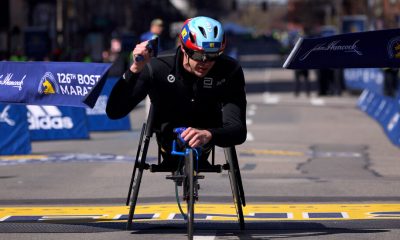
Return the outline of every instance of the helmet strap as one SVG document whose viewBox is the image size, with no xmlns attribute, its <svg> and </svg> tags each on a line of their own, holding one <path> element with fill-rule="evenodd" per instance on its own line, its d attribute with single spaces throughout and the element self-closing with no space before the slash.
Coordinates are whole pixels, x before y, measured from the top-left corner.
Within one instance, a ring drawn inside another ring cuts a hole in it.
<svg viewBox="0 0 400 240">
<path fill-rule="evenodd" d="M 184 55 L 184 58 L 186 58 L 186 63 L 189 67 L 192 73 L 193 71 L 194 73 L 194 71 L 191 65 L 190 64 L 189 57 L 187 53 L 185 52 L 187 51 L 183 51 Z M 185 61 L 184 59 L 183 61 Z"/>
</svg>

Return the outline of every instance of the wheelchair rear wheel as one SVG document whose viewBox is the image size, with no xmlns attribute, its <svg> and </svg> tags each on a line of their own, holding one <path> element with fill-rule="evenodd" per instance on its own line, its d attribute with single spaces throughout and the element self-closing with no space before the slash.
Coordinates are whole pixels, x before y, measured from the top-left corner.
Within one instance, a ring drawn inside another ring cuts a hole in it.
<svg viewBox="0 0 400 240">
<path fill-rule="evenodd" d="M 237 216 L 241 231 L 242 230 L 246 229 L 245 228 L 244 218 L 242 206 L 242 202 L 239 189 L 239 181 L 238 177 L 241 177 L 238 173 L 239 169 L 236 169 L 235 164 L 233 164 L 234 158 L 236 157 L 232 151 L 232 149 L 225 149 L 225 153 L 226 157 L 229 167 L 229 176 L 232 193 L 233 199 L 237 214 Z"/>
</svg>

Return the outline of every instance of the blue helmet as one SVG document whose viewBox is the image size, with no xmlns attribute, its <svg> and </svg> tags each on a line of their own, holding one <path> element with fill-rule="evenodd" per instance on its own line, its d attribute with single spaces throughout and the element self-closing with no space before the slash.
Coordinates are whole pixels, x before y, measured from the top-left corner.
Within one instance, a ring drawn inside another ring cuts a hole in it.
<svg viewBox="0 0 400 240">
<path fill-rule="evenodd" d="M 221 54 L 225 48 L 226 43 L 225 36 L 221 23 L 209 17 L 200 16 L 198 17 L 192 18 L 185 21 L 183 26 L 179 37 L 181 41 L 181 44 L 185 50 L 191 52 L 195 52 L 199 51 L 205 53 L 214 53 Z"/>
</svg>

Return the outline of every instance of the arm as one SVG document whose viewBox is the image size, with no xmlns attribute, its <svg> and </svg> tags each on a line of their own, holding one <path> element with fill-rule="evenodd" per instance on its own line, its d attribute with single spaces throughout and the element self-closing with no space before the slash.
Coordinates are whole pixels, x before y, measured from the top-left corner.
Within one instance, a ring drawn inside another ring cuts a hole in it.
<svg viewBox="0 0 400 240">
<path fill-rule="evenodd" d="M 133 57 L 139 54 L 144 56 L 144 61 L 138 62 L 134 62 L 130 68 L 130 69 L 126 71 L 113 88 L 108 100 L 106 110 L 107 116 L 111 119 L 118 119 L 123 117 L 127 115 L 137 104 L 143 100 L 148 93 L 150 86 L 150 76 L 148 68 L 146 66 L 150 59 L 150 56 L 145 46 L 146 46 L 147 42 L 142 43 L 137 45 L 133 51 Z"/>
<path fill-rule="evenodd" d="M 242 69 L 239 66 L 232 76 L 232 77 L 228 79 L 228 85 L 226 88 L 227 91 L 223 98 L 223 106 L 222 110 L 223 112 L 222 117 L 223 127 L 203 130 L 190 127 L 183 131 L 181 135 L 188 143 L 190 147 L 198 147 L 206 144 L 210 142 L 221 147 L 228 147 L 240 144 L 245 141 L 247 136 L 246 119 L 246 104 L 247 104 L 245 92 L 245 83 Z"/>
<path fill-rule="evenodd" d="M 246 105 L 247 105 L 245 89 L 245 84 L 243 72 L 240 66 L 229 79 L 227 83 L 226 92 L 223 97 L 222 118 L 223 124 L 221 128 L 214 128 L 209 130 L 212 135 L 212 142 L 216 145 L 222 147 L 227 147 L 241 144 L 245 141 L 247 136 L 246 117 Z"/>
</svg>

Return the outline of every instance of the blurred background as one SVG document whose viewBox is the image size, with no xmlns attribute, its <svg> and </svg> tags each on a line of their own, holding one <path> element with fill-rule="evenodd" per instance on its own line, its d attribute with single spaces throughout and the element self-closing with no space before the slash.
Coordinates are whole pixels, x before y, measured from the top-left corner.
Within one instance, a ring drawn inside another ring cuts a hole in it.
<svg viewBox="0 0 400 240">
<path fill-rule="evenodd" d="M 0 4 L 0 60 L 27 61 L 67 61 L 112 62 L 116 64 L 110 74 L 119 75 L 129 63 L 129 53 L 139 40 L 140 35 L 148 31 L 152 20 L 158 18 L 163 20 L 163 30 L 161 34 L 161 49 L 167 49 L 175 46 L 177 34 L 184 20 L 193 16 L 206 15 L 220 20 L 229 35 L 228 54 L 237 58 L 247 67 L 281 67 L 284 56 L 290 50 L 298 36 L 305 35 L 309 37 L 343 32 L 393 28 L 400 27 L 400 1 L 393 0 L 273 0 L 106 0 L 1 0 Z"/>
<path fill-rule="evenodd" d="M 110 130 L 111 123 L 105 113 L 108 94 L 114 84 L 131 63 L 131 52 L 136 43 L 156 36 L 160 37 L 160 49 L 164 50 L 176 47 L 178 43 L 177 38 L 184 20 L 196 16 L 204 15 L 220 20 L 228 36 L 228 43 L 225 52 L 239 61 L 243 68 L 246 80 L 246 89 L 249 102 L 261 102 L 266 104 L 284 102 L 324 105 L 335 97 L 350 101 L 354 106 L 359 94 L 364 91 L 361 99 L 368 99 L 361 109 L 379 122 L 394 145 L 400 146 L 400 114 L 398 106 L 400 102 L 399 73 L 398 69 L 326 69 L 294 70 L 282 69 L 282 65 L 299 37 L 312 37 L 327 36 L 344 33 L 395 28 L 400 28 L 400 0 L 95 0 L 1 0 L 0 5 L 0 61 L 51 61 L 98 62 L 113 63 L 109 73 L 108 84 L 94 109 L 86 109 L 89 131 L 107 131 L 139 129 L 141 121 L 131 119 L 132 125 L 129 125 L 129 119 L 120 126 L 114 121 L 115 126 Z M 52 130 L 57 139 L 83 138 L 89 138 L 88 130 L 70 130 L 85 118 L 85 111 L 78 117 L 70 117 L 72 124 L 63 124 L 70 111 L 76 112 L 81 110 L 62 107 L 48 107 L 28 106 L 29 129 L 32 135 L 25 137 L 32 140 L 49 140 L 43 130 Z M 5 105 L 0 112 L 0 123 L 4 123 L 8 112 L 12 112 L 11 107 Z M 396 54 L 400 56 L 400 44 L 396 49 Z M 69 130 L 65 136 L 58 132 Z M 78 132 L 78 136 L 72 136 L 71 132 Z M 14 151 L 0 154 L 17 154 Z M 32 152 L 29 147 L 23 153 Z M 53 121 L 56 126 L 49 126 Z M 42 151 L 34 148 L 33 152 Z M 383 106 L 388 110 L 382 112 Z M 13 145 L 21 153 L 21 149 Z M 26 115 L 25 109 L 21 115 Z"/>
</svg>

